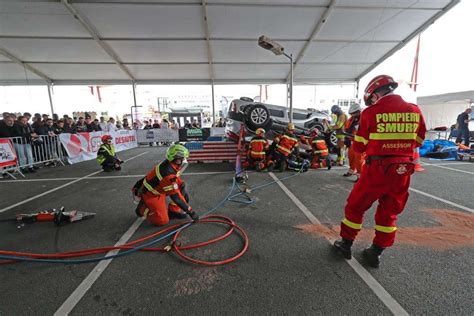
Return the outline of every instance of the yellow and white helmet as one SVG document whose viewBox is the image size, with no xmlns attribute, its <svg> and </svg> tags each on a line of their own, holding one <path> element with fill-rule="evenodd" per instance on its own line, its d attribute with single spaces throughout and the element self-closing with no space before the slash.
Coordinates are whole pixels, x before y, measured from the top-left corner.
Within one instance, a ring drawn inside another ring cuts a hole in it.
<svg viewBox="0 0 474 316">
<path fill-rule="evenodd" d="M 261 136 L 265 135 L 266 131 L 262 128 L 257 128 L 255 132 L 255 133 L 257 136 Z"/>
</svg>

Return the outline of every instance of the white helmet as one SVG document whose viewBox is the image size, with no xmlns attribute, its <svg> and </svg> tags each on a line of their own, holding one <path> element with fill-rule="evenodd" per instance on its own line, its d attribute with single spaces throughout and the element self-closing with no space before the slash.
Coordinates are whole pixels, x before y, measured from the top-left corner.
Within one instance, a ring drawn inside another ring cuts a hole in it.
<svg viewBox="0 0 474 316">
<path fill-rule="evenodd" d="M 358 111 L 361 111 L 361 106 L 357 103 L 352 103 L 350 107 L 348 112 L 350 113 L 348 114 L 352 114 Z"/>
</svg>

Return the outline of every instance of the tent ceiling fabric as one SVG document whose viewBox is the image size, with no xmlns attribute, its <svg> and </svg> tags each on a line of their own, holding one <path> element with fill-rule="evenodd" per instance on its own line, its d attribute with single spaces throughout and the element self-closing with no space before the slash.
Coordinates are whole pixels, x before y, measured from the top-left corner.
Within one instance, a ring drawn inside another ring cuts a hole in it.
<svg viewBox="0 0 474 316">
<path fill-rule="evenodd" d="M 56 84 L 129 83 L 134 80 L 138 83 L 254 83 L 259 82 L 286 83 L 289 73 L 289 60 L 258 47 L 257 40 L 260 35 L 265 35 L 278 41 L 295 60 L 294 82 L 303 84 L 356 81 L 393 53 L 459 2 L 459 0 L 397 0 L 385 1 L 363 0 L 156 0 L 104 0 L 10 1 L 0 0 L 0 84 L 44 84 L 44 79 L 28 70 L 29 65 Z"/>
</svg>

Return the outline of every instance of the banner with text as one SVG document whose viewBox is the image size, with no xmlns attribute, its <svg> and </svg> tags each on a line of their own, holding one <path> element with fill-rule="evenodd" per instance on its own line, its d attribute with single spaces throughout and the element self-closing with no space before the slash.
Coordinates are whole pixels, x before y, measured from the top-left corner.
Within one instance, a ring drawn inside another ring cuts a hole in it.
<svg viewBox="0 0 474 316">
<path fill-rule="evenodd" d="M 118 152 L 138 146 L 136 138 L 136 132 L 131 130 L 120 130 L 118 131 L 112 131 L 108 133 L 100 132 L 83 133 L 73 134 L 64 133 L 59 135 L 60 140 L 68 155 L 67 159 L 70 164 L 74 164 L 79 162 L 96 159 L 98 149 L 102 143 L 101 139 L 102 135 L 108 134 L 112 136 L 116 152 Z"/>
<path fill-rule="evenodd" d="M 17 163 L 17 157 L 12 145 L 11 140 L 4 138 L 0 138 L 0 166 L 1 168 L 5 168 L 11 166 L 15 166 Z"/>
</svg>

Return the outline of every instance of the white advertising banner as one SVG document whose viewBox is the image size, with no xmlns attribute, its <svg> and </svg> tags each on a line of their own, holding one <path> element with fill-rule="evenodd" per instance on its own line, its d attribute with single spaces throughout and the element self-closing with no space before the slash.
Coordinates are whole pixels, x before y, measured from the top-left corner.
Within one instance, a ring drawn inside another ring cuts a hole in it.
<svg viewBox="0 0 474 316">
<path fill-rule="evenodd" d="M 101 132 L 92 132 L 90 133 L 85 133 L 71 134 L 65 133 L 59 135 L 60 140 L 67 153 L 68 163 L 73 164 L 84 161 L 96 159 L 98 150 L 102 142 L 101 137 L 107 133 Z M 135 131 L 127 130 L 120 130 L 118 131 L 113 131 L 107 134 L 112 136 L 116 152 L 118 152 L 138 146 Z"/>
<path fill-rule="evenodd" d="M 17 162 L 17 157 L 13 148 L 12 144 L 10 140 L 6 138 L 2 138 L 4 139 L 0 139 L 0 166 L 1 168 L 5 168 L 11 166 L 15 166 Z"/>
<path fill-rule="evenodd" d="M 179 134 L 178 130 L 172 129 L 142 129 L 140 130 L 136 130 L 137 133 L 138 143 L 165 142 L 174 142 L 179 141 Z"/>
</svg>

